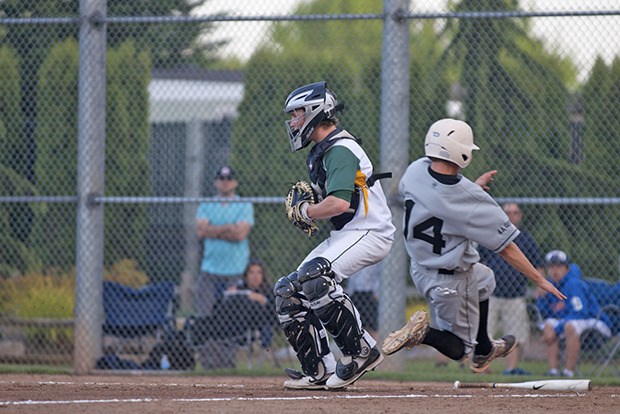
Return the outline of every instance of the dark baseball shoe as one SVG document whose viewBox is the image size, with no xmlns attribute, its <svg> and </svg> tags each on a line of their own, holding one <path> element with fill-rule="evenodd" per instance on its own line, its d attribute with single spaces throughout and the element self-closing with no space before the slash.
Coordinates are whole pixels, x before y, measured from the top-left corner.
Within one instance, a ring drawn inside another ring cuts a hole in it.
<svg viewBox="0 0 620 414">
<path fill-rule="evenodd" d="M 390 355 L 405 347 L 412 348 L 420 344 L 426 335 L 429 329 L 429 319 L 428 314 L 424 311 L 416 311 L 409 319 L 405 326 L 399 330 L 390 333 L 383 343 L 382 348 L 383 354 Z"/>
<path fill-rule="evenodd" d="M 493 360 L 500 357 L 504 357 L 516 348 L 516 338 L 511 335 L 506 335 L 499 339 L 491 341 L 493 347 L 491 351 L 488 355 L 473 355 L 471 368 L 473 372 L 480 373 L 486 371 Z"/>
<path fill-rule="evenodd" d="M 290 378 L 284 382 L 284 387 L 290 389 L 296 389 L 317 390 L 321 389 L 324 390 L 328 389 L 326 383 L 329 377 L 333 375 L 333 373 L 326 373 L 323 377 L 318 379 L 311 376 L 306 376 L 301 372 L 290 368 L 286 368 L 285 371 Z"/>
<path fill-rule="evenodd" d="M 335 373 L 327 380 L 326 384 L 328 389 L 340 389 L 352 384 L 360 378 L 365 373 L 373 370 L 382 362 L 384 358 L 377 346 L 371 348 L 367 357 L 358 357 L 346 356 L 340 359 L 337 364 Z"/>
</svg>

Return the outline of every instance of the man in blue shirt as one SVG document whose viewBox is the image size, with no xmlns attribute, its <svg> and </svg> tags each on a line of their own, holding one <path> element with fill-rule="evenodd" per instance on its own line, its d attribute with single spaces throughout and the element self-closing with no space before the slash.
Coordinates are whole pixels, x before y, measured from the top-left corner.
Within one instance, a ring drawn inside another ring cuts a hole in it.
<svg viewBox="0 0 620 414">
<path fill-rule="evenodd" d="M 611 323 L 607 315 L 601 312 L 600 306 L 587 284 L 582 278 L 581 270 L 577 264 L 571 264 L 566 254 L 558 249 L 548 253 L 545 258 L 549 278 L 553 285 L 562 291 L 567 297 L 567 301 L 560 301 L 548 294 L 537 291 L 537 305 L 544 321 L 541 327 L 543 331 L 543 340 L 547 346 L 547 356 L 550 369 L 547 374 L 553 376 L 574 377 L 577 363 L 579 359 L 581 343 L 581 336 L 586 329 L 593 329 L 599 331 L 603 336 L 610 337 L 611 333 L 610 327 Z M 565 339 L 566 366 L 560 373 L 559 366 L 559 339 Z"/>
<path fill-rule="evenodd" d="M 204 243 L 203 258 L 201 264 L 201 271 L 196 282 L 194 301 L 196 313 L 200 316 L 210 316 L 215 302 L 221 299 L 225 290 L 240 281 L 249 262 L 250 252 L 248 238 L 251 228 L 254 224 L 254 215 L 252 203 L 246 202 L 238 202 L 239 196 L 235 193 L 238 186 L 234 171 L 229 166 L 223 166 L 217 173 L 214 184 L 219 198 L 232 200 L 203 203 L 199 205 L 196 216 L 197 220 L 197 235 Z"/>
<path fill-rule="evenodd" d="M 503 373 L 505 375 L 529 375 L 530 373 L 517 366 L 519 362 L 523 349 L 529 338 L 529 324 L 526 301 L 527 285 L 527 279 L 522 276 L 520 272 L 511 266 L 498 255 L 483 247 L 479 247 L 479 252 L 481 256 L 481 261 L 494 271 L 496 282 L 496 287 L 489 301 L 488 331 L 491 337 L 495 336 L 500 327 L 504 335 L 509 334 L 514 335 L 517 339 L 517 348 L 506 357 L 507 366 Z M 509 219 L 521 232 L 514 241 L 524 254 L 539 272 L 544 276 L 544 266 L 539 247 L 530 233 L 521 227 L 523 214 L 518 204 L 514 203 L 507 203 L 502 206 Z"/>
</svg>

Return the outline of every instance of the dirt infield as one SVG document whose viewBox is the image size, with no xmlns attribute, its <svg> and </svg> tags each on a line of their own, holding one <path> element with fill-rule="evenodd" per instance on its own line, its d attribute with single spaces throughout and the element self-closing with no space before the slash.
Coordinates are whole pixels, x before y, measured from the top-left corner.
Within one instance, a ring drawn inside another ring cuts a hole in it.
<svg viewBox="0 0 620 414">
<path fill-rule="evenodd" d="M 365 378 L 343 391 L 291 391 L 282 388 L 283 378 L 153 376 L 79 376 L 17 375 L 0 375 L 0 413 L 107 413 L 282 413 L 286 412 L 305 413 L 430 413 L 434 414 L 453 413 L 508 413 L 512 414 L 553 413 L 618 413 L 620 405 L 620 387 L 594 387 L 592 391 L 580 393 L 570 392 L 547 392 L 513 389 L 499 389 L 453 390 L 450 383 L 412 383 L 380 381 Z"/>
</svg>

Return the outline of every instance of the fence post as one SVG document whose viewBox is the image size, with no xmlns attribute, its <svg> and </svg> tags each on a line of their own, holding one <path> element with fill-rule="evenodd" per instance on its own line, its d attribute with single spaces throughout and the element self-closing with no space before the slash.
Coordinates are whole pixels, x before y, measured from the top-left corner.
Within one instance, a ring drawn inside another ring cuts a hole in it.
<svg viewBox="0 0 620 414">
<path fill-rule="evenodd" d="M 102 297 L 103 262 L 103 205 L 96 199 L 104 193 L 105 139 L 105 97 L 106 27 L 103 21 L 106 15 L 106 0 L 80 0 L 79 58 L 78 127 L 78 190 L 76 250 L 76 293 L 74 371 L 77 374 L 86 374 L 94 368 L 96 360 L 101 353 L 103 312 Z"/>
<path fill-rule="evenodd" d="M 394 177 L 381 183 L 384 187 L 396 229 L 394 244 L 382 267 L 382 286 L 380 296 L 379 319 L 379 338 L 385 338 L 390 331 L 400 328 L 404 321 L 406 302 L 406 278 L 408 274 L 407 257 L 402 238 L 402 217 L 403 205 L 398 192 L 398 183 L 408 164 L 409 112 L 409 21 L 399 16 L 409 12 L 409 0 L 384 0 L 384 9 L 386 16 L 383 29 L 381 75 L 381 118 L 380 122 L 381 152 L 381 167 L 383 171 L 391 171 Z M 382 364 L 389 370 L 402 370 L 404 359 L 404 353 L 397 353 Z"/>
<path fill-rule="evenodd" d="M 199 272 L 202 249 L 196 231 L 196 210 L 199 205 L 192 203 L 185 203 L 183 211 L 183 226 L 185 245 L 185 266 L 181 276 L 180 302 L 182 311 L 189 312 L 193 310 L 193 295 L 196 277 Z M 205 141 L 202 128 L 202 121 L 198 119 L 193 119 L 187 122 L 187 127 L 185 163 L 186 163 L 184 197 L 199 197 L 203 195 L 204 185 Z"/>
</svg>

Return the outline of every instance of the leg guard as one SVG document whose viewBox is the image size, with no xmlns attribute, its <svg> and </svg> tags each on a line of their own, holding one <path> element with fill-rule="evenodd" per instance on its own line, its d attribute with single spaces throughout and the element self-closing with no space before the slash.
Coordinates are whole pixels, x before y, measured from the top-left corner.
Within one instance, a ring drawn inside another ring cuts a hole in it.
<svg viewBox="0 0 620 414">
<path fill-rule="evenodd" d="M 287 277 L 280 278 L 274 285 L 276 308 L 280 324 L 288 341 L 293 348 L 301 365 L 303 373 L 318 380 L 323 378 L 329 369 L 333 373 L 333 367 L 325 367 L 324 357 L 330 354 L 326 333 L 319 319 L 308 305 L 306 300 L 297 291 L 296 285 L 297 273 L 293 273 Z"/>
<path fill-rule="evenodd" d="M 345 356 L 368 356 L 371 347 L 364 337 L 364 333 L 358 313 L 351 300 L 334 280 L 330 262 L 322 257 L 317 257 L 303 264 L 299 271 L 298 280 L 312 308 Z"/>
</svg>

